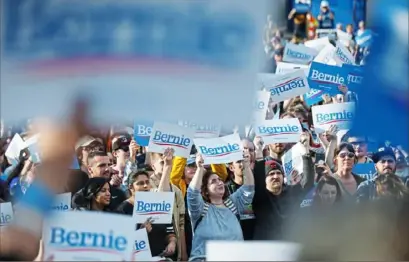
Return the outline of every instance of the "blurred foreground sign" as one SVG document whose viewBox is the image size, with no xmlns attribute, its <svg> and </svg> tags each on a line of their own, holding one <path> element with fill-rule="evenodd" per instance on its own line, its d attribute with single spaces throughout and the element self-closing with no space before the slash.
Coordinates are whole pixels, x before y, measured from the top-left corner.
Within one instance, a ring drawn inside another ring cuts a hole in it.
<svg viewBox="0 0 409 262">
<path fill-rule="evenodd" d="M 21 0 L 3 0 L 2 5 L 2 37 L 3 59 L 1 67 L 1 112 L 5 119 L 13 120 L 41 115 L 60 117 L 66 115 L 70 102 L 78 94 L 88 95 L 92 102 L 92 116 L 94 120 L 108 122 L 114 120 L 131 120 L 142 117 L 152 120 L 161 119 L 166 121 L 182 119 L 213 123 L 247 121 L 251 115 L 254 80 L 257 72 L 257 58 L 265 10 L 264 1 L 249 2 L 245 0 L 203 1 L 117 1 L 43 0 L 39 1 Z"/>
</svg>

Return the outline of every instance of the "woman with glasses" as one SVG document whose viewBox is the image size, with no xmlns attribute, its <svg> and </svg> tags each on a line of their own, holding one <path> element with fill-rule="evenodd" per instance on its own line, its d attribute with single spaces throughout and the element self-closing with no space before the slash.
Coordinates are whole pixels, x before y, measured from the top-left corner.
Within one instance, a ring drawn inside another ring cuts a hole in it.
<svg viewBox="0 0 409 262">
<path fill-rule="evenodd" d="M 136 225 L 136 229 L 146 228 L 148 235 L 149 240 L 149 244 L 151 251 L 152 257 L 163 257 L 170 258 L 175 261 L 177 257 L 176 251 L 177 241 L 174 229 L 172 224 L 152 224 L 149 218 L 145 223 Z M 135 202 L 135 196 L 136 192 L 147 192 L 151 191 L 152 187 L 150 183 L 150 179 L 149 174 L 143 171 L 139 171 L 130 175 L 128 181 L 128 188 L 130 195 L 128 199 L 121 203 L 117 209 L 117 212 L 123 214 L 131 216 L 133 215 L 134 206 Z"/>
</svg>

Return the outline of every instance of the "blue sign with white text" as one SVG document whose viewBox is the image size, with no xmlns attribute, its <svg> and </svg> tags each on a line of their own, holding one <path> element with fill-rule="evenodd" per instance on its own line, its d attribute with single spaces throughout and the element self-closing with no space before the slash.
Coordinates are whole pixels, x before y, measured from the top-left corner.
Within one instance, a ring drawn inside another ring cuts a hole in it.
<svg viewBox="0 0 409 262">
<path fill-rule="evenodd" d="M 368 180 L 372 179 L 376 172 L 375 165 L 374 163 L 359 163 L 355 165 L 352 171 L 354 173 Z"/>
<path fill-rule="evenodd" d="M 323 100 L 322 96 L 325 92 L 321 90 L 311 89 L 308 93 L 304 94 L 304 100 L 308 106 L 311 106 L 316 104 Z"/>
<path fill-rule="evenodd" d="M 150 137 L 152 131 L 153 125 L 153 121 L 135 121 L 134 126 L 134 138 L 137 144 L 141 146 L 148 146 Z"/>
<path fill-rule="evenodd" d="M 344 70 L 341 67 L 324 64 L 316 62 L 311 62 L 308 78 L 308 81 L 310 88 L 321 90 L 332 96 L 342 93 L 339 90 L 339 86 L 347 84 L 347 77 Z"/>
<path fill-rule="evenodd" d="M 345 74 L 347 75 L 347 85 L 349 90 L 351 91 L 355 91 L 362 84 L 364 72 L 363 67 L 344 63 L 342 66 L 342 69 L 345 70 Z"/>
<path fill-rule="evenodd" d="M 363 32 L 355 37 L 356 44 L 363 48 L 370 47 L 373 41 L 373 35 L 371 30 L 367 29 L 365 29 L 364 32 Z"/>
</svg>

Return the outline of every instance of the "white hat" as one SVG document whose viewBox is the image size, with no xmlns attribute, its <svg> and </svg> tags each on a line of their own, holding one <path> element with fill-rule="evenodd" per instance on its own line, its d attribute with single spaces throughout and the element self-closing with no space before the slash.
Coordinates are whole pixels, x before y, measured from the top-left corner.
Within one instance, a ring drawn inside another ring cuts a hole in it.
<svg viewBox="0 0 409 262">
<path fill-rule="evenodd" d="M 325 0 L 321 1 L 321 2 L 320 6 L 323 7 L 329 7 L 329 2 Z"/>
</svg>

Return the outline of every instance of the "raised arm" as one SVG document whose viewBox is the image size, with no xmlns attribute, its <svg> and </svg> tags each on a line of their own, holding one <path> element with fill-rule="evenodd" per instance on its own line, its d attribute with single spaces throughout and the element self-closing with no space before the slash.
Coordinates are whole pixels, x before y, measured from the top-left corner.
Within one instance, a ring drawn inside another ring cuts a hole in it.
<svg viewBox="0 0 409 262">
<path fill-rule="evenodd" d="M 187 190 L 187 201 L 189 213 L 193 224 L 197 221 L 202 213 L 203 209 L 204 202 L 201 193 L 202 180 L 205 170 L 203 164 L 203 158 L 199 153 L 196 158 L 197 169 L 195 174 L 191 181 Z"/>
<path fill-rule="evenodd" d="M 170 175 L 172 170 L 173 162 L 173 158 L 174 150 L 171 148 L 167 148 L 164 153 L 163 156 L 164 164 L 161 177 L 158 188 L 158 191 L 166 192 L 170 192 L 171 191 L 170 184 Z"/>
<path fill-rule="evenodd" d="M 329 130 L 327 131 L 326 132 L 330 139 L 331 140 L 326 150 L 325 157 L 325 161 L 328 166 L 332 169 L 333 169 L 333 162 L 335 150 L 337 146 L 337 137 L 336 133 L 337 129 L 336 126 L 331 126 Z"/>
</svg>

